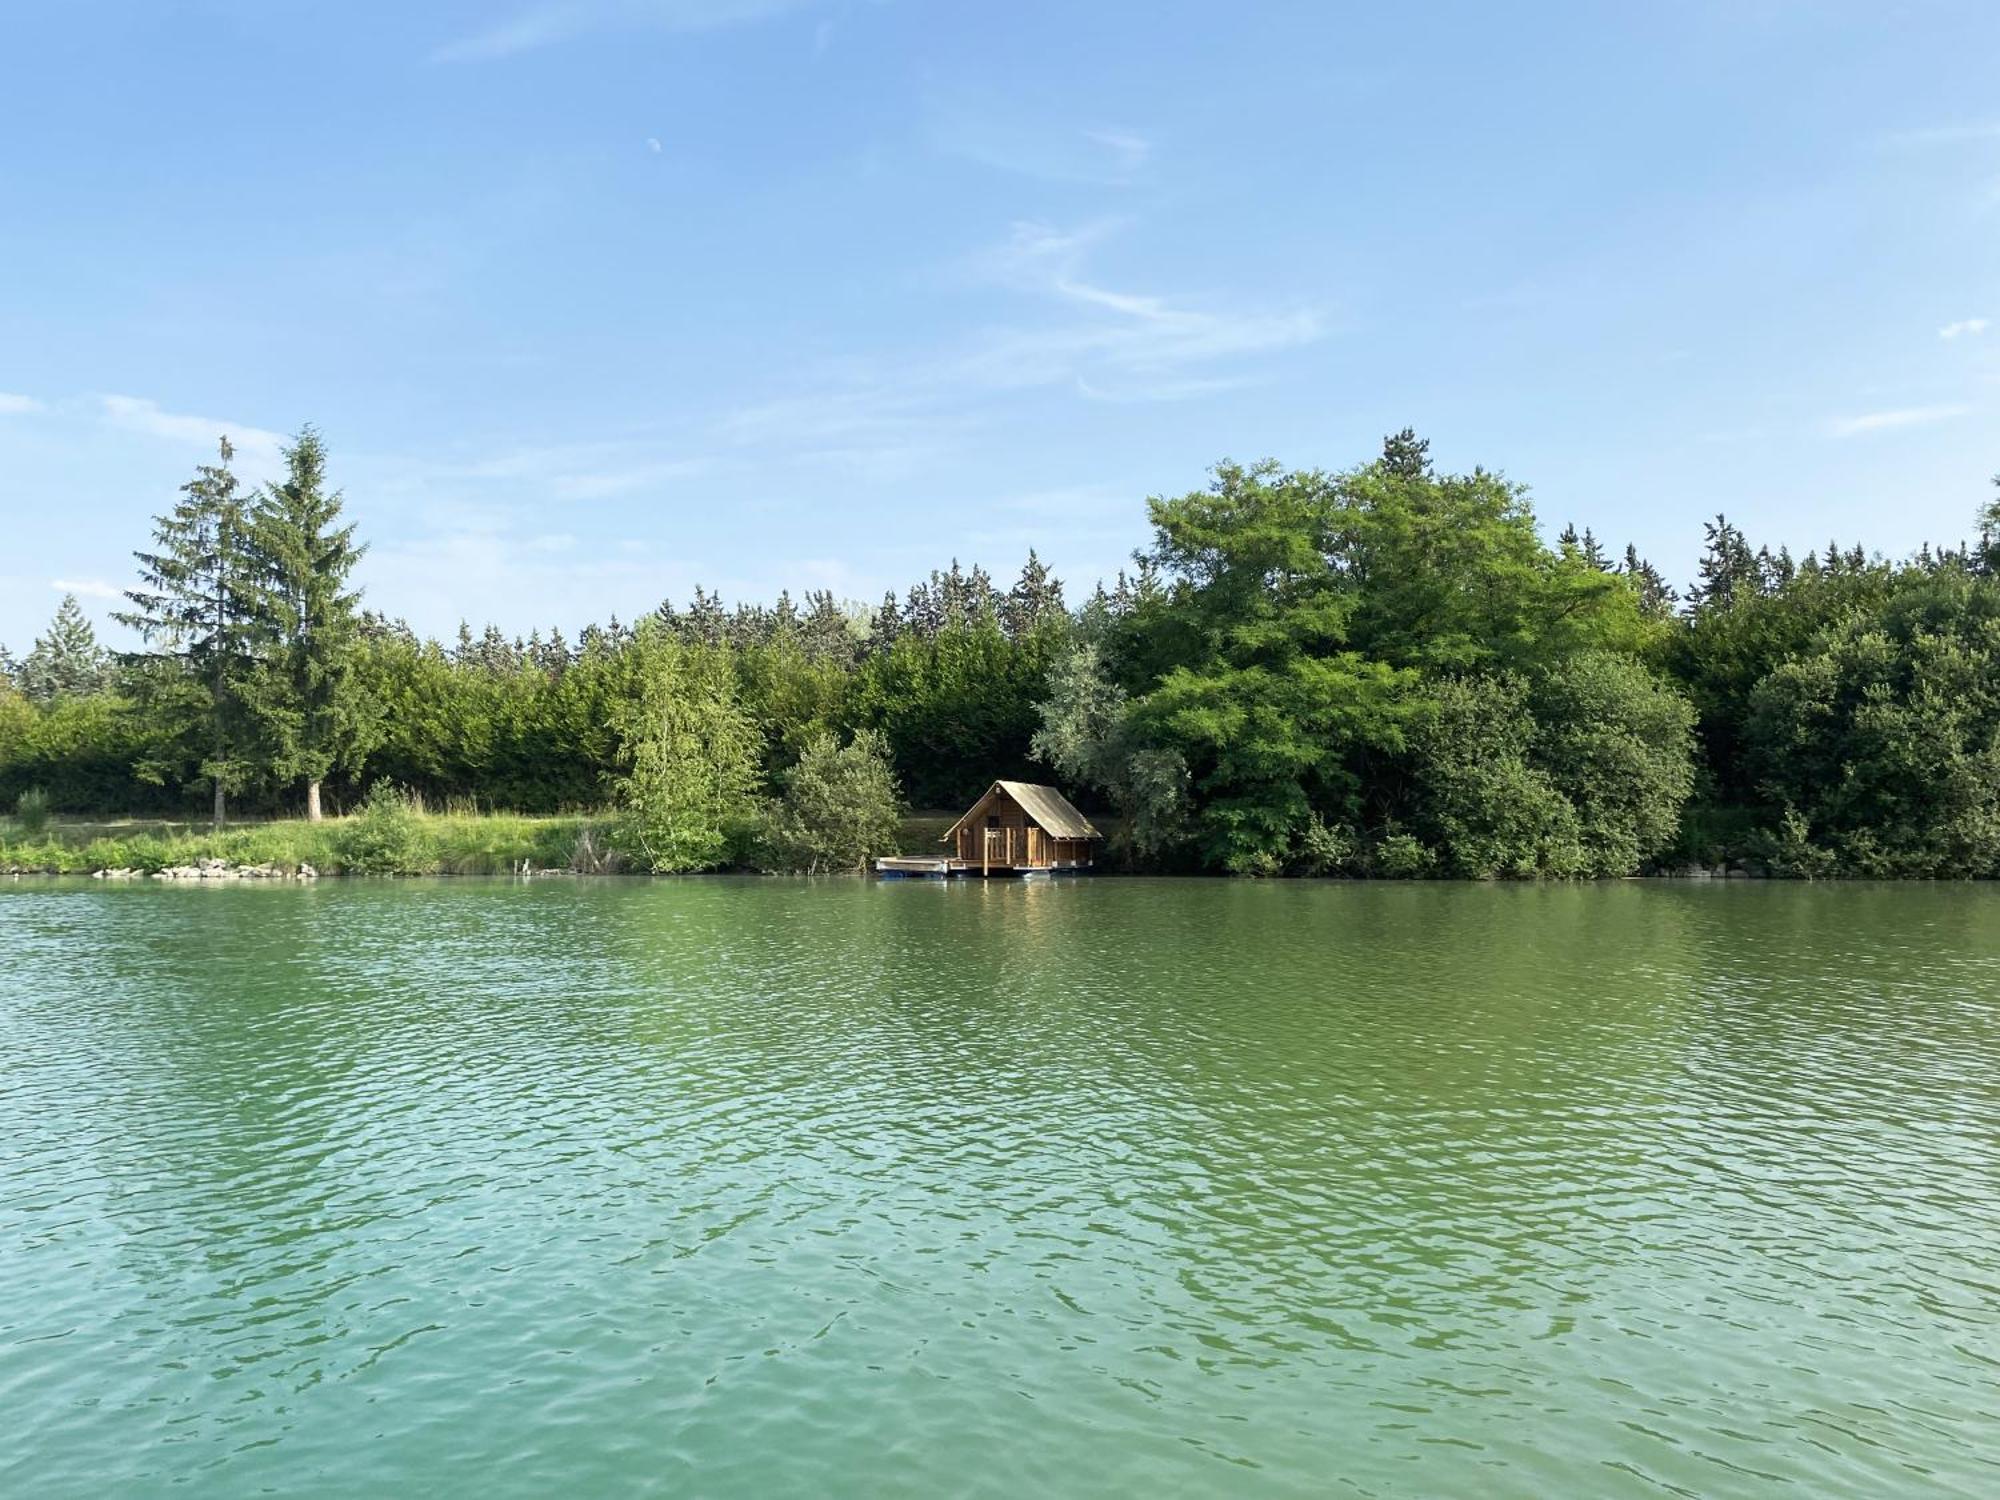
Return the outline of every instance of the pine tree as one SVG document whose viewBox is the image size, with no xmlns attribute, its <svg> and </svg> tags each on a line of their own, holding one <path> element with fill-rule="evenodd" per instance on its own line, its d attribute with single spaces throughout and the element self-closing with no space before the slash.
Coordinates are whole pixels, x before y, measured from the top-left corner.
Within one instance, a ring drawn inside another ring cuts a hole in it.
<svg viewBox="0 0 2000 1500">
<path fill-rule="evenodd" d="M 1019 579 L 1000 605 L 1003 626 L 1010 638 L 1017 640 L 1025 638 L 1047 619 L 1066 613 L 1061 580 L 1052 575 L 1031 547 Z"/>
<path fill-rule="evenodd" d="M 1419 439 L 1412 428 L 1408 427 L 1386 437 L 1380 462 L 1382 469 L 1395 477 L 1409 479 L 1422 479 L 1430 473 L 1429 444 L 1427 440 Z"/>
<path fill-rule="evenodd" d="M 886 590 L 881 606 L 875 613 L 870 632 L 870 647 L 874 650 L 886 650 L 904 631 L 904 617 L 894 590 Z"/>
<path fill-rule="evenodd" d="M 1678 596 L 1655 567 L 1637 553 L 1635 546 L 1627 544 L 1621 571 L 1632 580 L 1643 611 L 1654 618 L 1664 619 L 1672 615 Z"/>
<path fill-rule="evenodd" d="M 1980 532 L 1975 557 L 1976 566 L 1984 573 L 2000 573 L 2000 495 L 1981 507 L 1978 517 Z M 1991 479 L 1995 489 L 2000 492 L 2000 473 Z"/>
<path fill-rule="evenodd" d="M 845 668 L 851 667 L 856 659 L 860 642 L 848 612 L 836 600 L 830 589 L 810 590 L 806 596 L 807 606 L 802 626 L 804 648 L 810 660 L 832 663 Z"/>
<path fill-rule="evenodd" d="M 274 651 L 257 681 L 256 705 L 274 751 L 274 768 L 282 779 L 305 782 L 307 818 L 321 821 L 321 782 L 337 766 L 357 767 L 378 737 L 379 716 L 355 672 L 358 592 L 345 587 L 365 548 L 354 543 L 354 525 L 339 525 L 344 497 L 326 491 L 326 454 L 320 435 L 308 425 L 284 452 L 288 473 L 282 482 L 266 487 L 251 518 L 251 541 L 261 576 L 264 604 L 274 635 Z"/>
<path fill-rule="evenodd" d="M 1712 522 L 1705 523 L 1707 546 L 1699 565 L 1700 582 L 1690 588 L 1687 599 L 1697 609 L 1727 608 L 1740 597 L 1753 596 L 1762 590 L 1765 572 L 1741 531 L 1719 513 Z"/>
<path fill-rule="evenodd" d="M 190 760 L 213 785 L 213 819 L 217 828 L 225 821 L 227 793 L 242 786 L 252 773 L 255 727 L 245 702 L 245 688 L 269 633 L 248 539 L 248 514 L 230 465 L 234 451 L 226 436 L 219 441 L 219 463 L 200 465 L 172 510 L 155 519 L 155 552 L 135 552 L 143 587 L 125 593 L 133 607 L 115 617 L 138 632 L 149 650 L 135 654 L 135 686 L 144 710 L 185 765 Z M 161 779 L 173 766 L 157 758 L 141 765 L 142 773 Z"/>
<path fill-rule="evenodd" d="M 721 645 L 728 627 L 728 618 L 723 608 L 719 593 L 705 593 L 701 586 L 697 584 L 685 619 L 684 638 L 693 644 Z"/>
<path fill-rule="evenodd" d="M 32 701 L 45 704 L 59 698 L 84 696 L 100 690 L 105 679 L 106 657 L 74 594 L 65 594 L 45 635 L 37 638 L 31 651 L 21 662 L 16 673 L 21 692 Z"/>
</svg>

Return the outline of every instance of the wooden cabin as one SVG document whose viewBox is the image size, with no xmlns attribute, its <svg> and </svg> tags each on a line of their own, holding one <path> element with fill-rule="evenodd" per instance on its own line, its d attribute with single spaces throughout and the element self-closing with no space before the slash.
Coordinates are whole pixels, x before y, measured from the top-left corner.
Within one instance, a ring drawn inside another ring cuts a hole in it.
<svg viewBox="0 0 2000 1500">
<path fill-rule="evenodd" d="M 1056 788 L 1005 780 L 996 782 L 943 837 L 952 865 L 966 873 L 1018 873 L 1028 871 L 1084 870 L 1093 866 L 1095 847 L 1104 837 Z"/>
</svg>

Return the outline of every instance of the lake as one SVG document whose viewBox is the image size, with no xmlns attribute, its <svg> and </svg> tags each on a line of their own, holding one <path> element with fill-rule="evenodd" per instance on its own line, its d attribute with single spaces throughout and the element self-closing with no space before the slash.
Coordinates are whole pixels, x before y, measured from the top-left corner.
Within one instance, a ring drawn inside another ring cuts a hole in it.
<svg viewBox="0 0 2000 1500">
<path fill-rule="evenodd" d="M 1100 879 L 1068 882 L 466 881 L 210 887 L 0 884 L 0 1491 L 10 1495 L 720 1495 L 1992 1496 L 2000 1482 L 2000 890 L 1733 882 L 1481 887 Z"/>
</svg>

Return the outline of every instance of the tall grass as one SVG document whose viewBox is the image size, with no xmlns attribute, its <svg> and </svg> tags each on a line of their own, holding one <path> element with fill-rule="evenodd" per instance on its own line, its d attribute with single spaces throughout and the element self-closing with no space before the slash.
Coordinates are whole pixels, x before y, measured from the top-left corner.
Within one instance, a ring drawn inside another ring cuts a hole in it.
<svg viewBox="0 0 2000 1500">
<path fill-rule="evenodd" d="M 48 793 L 43 788 L 31 788 L 22 792 L 17 801 L 15 815 L 21 832 L 26 836 L 38 838 L 44 834 L 50 820 L 50 803 Z"/>
<path fill-rule="evenodd" d="M 367 821 L 366 809 L 355 816 L 315 824 L 299 820 L 246 824 L 216 832 L 184 826 L 150 825 L 129 832 L 103 823 L 50 820 L 36 833 L 22 827 L 0 832 L 0 871 L 85 875 L 108 869 L 134 869 L 147 872 L 218 858 L 234 865 L 269 865 L 289 873 L 308 863 L 322 874 L 364 873 L 393 866 L 408 873 L 463 875 L 506 874 L 523 868 L 610 873 L 621 867 L 607 849 L 608 816 L 582 814 L 541 816 L 500 813 L 402 813 L 414 835 L 403 857 L 384 863 L 377 850 L 350 830 Z"/>
</svg>

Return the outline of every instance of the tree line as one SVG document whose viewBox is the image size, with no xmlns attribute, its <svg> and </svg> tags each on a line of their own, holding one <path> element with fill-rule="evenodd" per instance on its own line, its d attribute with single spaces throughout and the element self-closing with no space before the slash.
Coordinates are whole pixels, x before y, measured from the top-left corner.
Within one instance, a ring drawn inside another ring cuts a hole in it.
<svg viewBox="0 0 2000 1500">
<path fill-rule="evenodd" d="M 1755 545 L 1723 516 L 1710 521 L 1698 579 L 1680 594 L 1630 546 L 1615 555 L 1586 530 L 1544 539 L 1523 488 L 1492 472 L 1440 473 L 1413 432 L 1393 434 L 1375 460 L 1341 472 L 1223 463 L 1202 490 L 1148 501 L 1152 541 L 1118 577 L 1074 603 L 1034 554 L 1011 586 L 956 563 L 869 608 L 821 592 L 732 607 L 701 589 L 636 621 L 510 637 L 494 627 L 441 644 L 364 608 L 350 577 L 363 551 L 328 485 L 325 445 L 309 427 L 285 451 L 285 477 L 245 496 L 224 447 L 159 519 L 122 612 L 141 649 L 107 656 L 72 598 L 18 664 L 0 651 L 0 797 L 39 789 L 62 811 L 181 811 L 198 795 L 218 822 L 233 804 L 263 814 L 359 806 L 373 787 L 524 812 L 617 805 L 627 855 L 650 869 L 849 864 L 893 842 L 895 806 L 959 807 L 997 777 L 1056 780 L 1118 829 L 1113 859 L 1156 870 L 1403 877 L 1600 876 L 1691 864 L 1741 864 L 1793 875 L 1982 876 L 2000 873 L 2000 506 L 1985 508 L 1977 541 L 1892 561 L 1850 544 L 1799 555 Z"/>
</svg>

